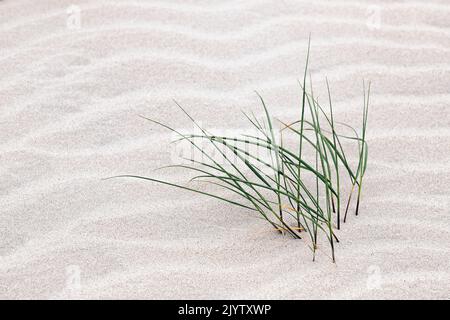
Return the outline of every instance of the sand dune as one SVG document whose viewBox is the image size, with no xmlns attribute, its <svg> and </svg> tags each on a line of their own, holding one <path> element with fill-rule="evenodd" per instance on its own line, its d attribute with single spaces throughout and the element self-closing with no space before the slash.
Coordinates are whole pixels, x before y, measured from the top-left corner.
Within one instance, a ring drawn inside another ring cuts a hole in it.
<svg viewBox="0 0 450 320">
<path fill-rule="evenodd" d="M 271 1 L 236 0 L 228 1 L 145 1 L 5 0 L 0 2 L 0 191 L 0 298 L 16 299 L 25 298 L 274 298 L 278 299 L 329 298 L 450 298 L 450 217 L 449 213 L 450 175 L 450 6 L 447 1 Z M 125 173 L 151 175 L 182 183 L 188 177 L 180 171 L 153 172 L 154 168 L 172 162 L 169 133 L 144 121 L 139 115 L 164 120 L 180 128 L 191 128 L 171 100 L 176 99 L 206 126 L 219 129 L 247 128 L 239 110 L 261 111 L 254 89 L 263 94 L 274 116 L 289 120 L 298 117 L 299 89 L 296 80 L 302 76 L 308 36 L 312 33 L 311 71 L 319 95 L 325 95 L 324 77 L 330 80 L 337 117 L 356 126 L 360 120 L 363 78 L 373 82 L 369 128 L 370 159 L 360 216 L 351 216 L 340 233 L 341 242 L 337 248 L 337 264 L 332 264 L 325 246 L 314 263 L 306 243 L 275 234 L 254 214 L 205 198 L 151 183 L 129 180 L 101 180 L 109 176 Z"/>
</svg>

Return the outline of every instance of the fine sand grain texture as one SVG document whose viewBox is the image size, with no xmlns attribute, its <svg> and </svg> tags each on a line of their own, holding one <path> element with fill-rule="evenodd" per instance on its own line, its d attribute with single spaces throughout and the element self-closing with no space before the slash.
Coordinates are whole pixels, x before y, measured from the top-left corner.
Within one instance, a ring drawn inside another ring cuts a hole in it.
<svg viewBox="0 0 450 320">
<path fill-rule="evenodd" d="M 272 298 L 287 299 L 310 298 L 450 298 L 450 6 L 448 0 L 418 1 L 340 1 L 190 0 L 150 1 L 2 0 L 0 10 L 0 298 L 150 298 Z M 358 127 L 361 123 L 363 79 L 373 81 L 368 133 L 369 160 L 359 217 L 350 214 L 339 235 L 341 242 L 336 248 L 337 264 L 331 263 L 325 243 L 314 263 L 305 242 L 277 234 L 255 214 L 196 194 L 134 179 L 101 180 L 106 177 L 121 174 L 141 174 L 183 183 L 188 176 L 178 170 L 152 171 L 159 166 L 173 163 L 174 157 L 168 145 L 172 135 L 137 116 L 142 115 L 167 122 L 177 128 L 193 128 L 171 100 L 175 99 L 206 127 L 222 130 L 248 127 L 240 109 L 263 113 L 254 89 L 264 97 L 273 116 L 289 121 L 298 119 L 301 93 L 296 80 L 303 75 L 309 32 L 312 36 L 310 68 L 318 97 L 326 97 L 325 76 L 330 80 L 336 118 Z"/>
</svg>

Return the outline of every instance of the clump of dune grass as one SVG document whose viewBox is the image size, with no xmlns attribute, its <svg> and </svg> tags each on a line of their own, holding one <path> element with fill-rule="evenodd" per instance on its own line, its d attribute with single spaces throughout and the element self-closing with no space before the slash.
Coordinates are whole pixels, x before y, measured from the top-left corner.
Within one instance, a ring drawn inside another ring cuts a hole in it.
<svg viewBox="0 0 450 320">
<path fill-rule="evenodd" d="M 361 133 L 349 125 L 335 121 L 329 84 L 326 80 L 328 96 L 326 105 L 321 105 L 314 94 L 308 70 L 309 46 L 303 81 L 300 85 L 301 91 L 301 103 L 298 120 L 287 123 L 281 120 L 276 120 L 280 127 L 278 131 L 263 98 L 258 94 L 265 116 L 260 120 L 253 114 L 243 114 L 258 133 L 254 135 L 244 134 L 238 137 L 217 136 L 203 128 L 182 106 L 175 102 L 181 110 L 200 131 L 196 134 L 185 134 L 164 123 L 152 119 L 144 118 L 165 128 L 178 136 L 178 140 L 188 143 L 202 155 L 202 161 L 191 159 L 188 164 L 171 165 L 164 168 L 178 168 L 191 171 L 196 174 L 192 181 L 204 181 L 231 192 L 229 197 L 211 193 L 188 185 L 183 185 L 149 177 L 134 175 L 124 175 L 120 176 L 147 180 L 195 192 L 256 212 L 278 232 L 289 235 L 296 239 L 305 239 L 309 243 L 315 259 L 320 239 L 324 239 L 329 245 L 333 262 L 335 261 L 335 243 L 339 242 L 336 232 L 346 220 L 352 203 L 352 197 L 356 197 L 355 215 L 359 211 L 364 175 L 367 166 L 368 148 L 366 139 L 370 86 L 364 88 Z M 262 148 L 270 153 L 269 162 L 249 151 L 249 147 Z M 347 150 L 349 144 L 355 144 L 355 156 L 349 158 Z M 204 141 L 210 144 L 214 151 L 208 151 L 203 148 Z M 293 147 L 286 144 L 287 136 L 296 142 Z M 344 185 L 348 186 L 344 194 Z M 341 130 L 351 133 L 341 133 Z"/>
</svg>

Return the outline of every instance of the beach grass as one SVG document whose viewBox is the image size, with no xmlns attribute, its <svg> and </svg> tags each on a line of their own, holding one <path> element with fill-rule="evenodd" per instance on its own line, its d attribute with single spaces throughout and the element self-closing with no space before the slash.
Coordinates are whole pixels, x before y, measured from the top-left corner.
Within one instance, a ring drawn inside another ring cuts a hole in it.
<svg viewBox="0 0 450 320">
<path fill-rule="evenodd" d="M 363 182 L 367 166 L 368 152 L 366 137 L 369 104 L 370 86 L 363 85 L 364 93 L 360 133 L 350 125 L 336 121 L 334 114 L 329 81 L 325 80 L 328 94 L 327 107 L 322 106 L 314 94 L 311 78 L 308 71 L 309 47 L 304 71 L 303 82 L 299 83 L 301 91 L 301 101 L 298 120 L 287 123 L 281 120 L 272 118 L 263 97 L 257 93 L 262 106 L 264 116 L 260 119 L 253 114 L 242 113 L 257 133 L 234 136 L 214 135 L 200 125 L 179 103 L 174 102 L 200 132 L 195 134 L 185 134 L 162 122 L 143 117 L 147 120 L 168 130 L 177 135 L 177 141 L 187 143 L 201 155 L 201 160 L 190 158 L 188 163 L 170 165 L 163 168 L 177 168 L 194 172 L 195 176 L 190 181 L 202 181 L 224 189 L 228 195 L 216 194 L 194 187 L 189 183 L 185 185 L 139 175 L 122 175 L 116 177 L 129 177 L 147 180 L 183 189 L 224 201 L 229 204 L 257 212 L 265 220 L 279 233 L 289 235 L 296 239 L 305 239 L 312 251 L 315 260 L 320 239 L 324 239 L 329 245 L 333 262 L 336 260 L 335 249 L 338 238 L 336 232 L 347 219 L 352 205 L 352 198 L 356 197 L 355 214 L 359 213 Z M 249 151 L 250 148 L 262 149 L 270 154 L 267 160 L 256 153 Z M 356 145 L 357 153 L 351 158 L 347 151 L 349 143 Z M 298 142 L 295 147 L 288 146 L 285 142 L 288 137 Z M 206 141 L 213 149 L 206 150 L 202 144 Z M 347 182 L 349 191 L 343 193 L 343 186 Z M 342 218 L 341 210 L 346 207 Z"/>
</svg>

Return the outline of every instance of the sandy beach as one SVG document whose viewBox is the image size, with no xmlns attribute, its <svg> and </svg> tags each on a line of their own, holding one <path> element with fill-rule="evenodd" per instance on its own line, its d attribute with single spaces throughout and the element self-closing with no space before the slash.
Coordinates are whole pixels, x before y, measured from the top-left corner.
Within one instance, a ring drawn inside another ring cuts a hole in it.
<svg viewBox="0 0 450 320">
<path fill-rule="evenodd" d="M 186 0 L 154 1 L 2 0 L 0 10 L 0 299 L 450 299 L 450 5 L 448 1 L 290 0 Z M 325 76 L 330 81 L 336 117 L 357 127 L 360 123 L 364 79 L 373 82 L 368 133 L 369 162 L 359 216 L 352 215 L 339 233 L 341 241 L 336 249 L 337 262 L 332 264 L 325 245 L 313 263 L 309 247 L 303 242 L 276 233 L 254 213 L 203 196 L 149 182 L 129 179 L 102 180 L 118 174 L 140 174 L 182 183 L 189 177 L 180 170 L 153 171 L 158 167 L 174 163 L 170 133 L 142 119 L 139 115 L 161 120 L 177 128 L 193 128 L 173 102 L 174 98 L 205 126 L 224 130 L 248 127 L 241 110 L 262 111 L 255 89 L 264 97 L 274 117 L 295 121 L 299 115 L 300 90 L 297 81 L 302 76 L 310 33 L 312 39 L 310 69 L 318 96 L 326 96 Z"/>
</svg>

